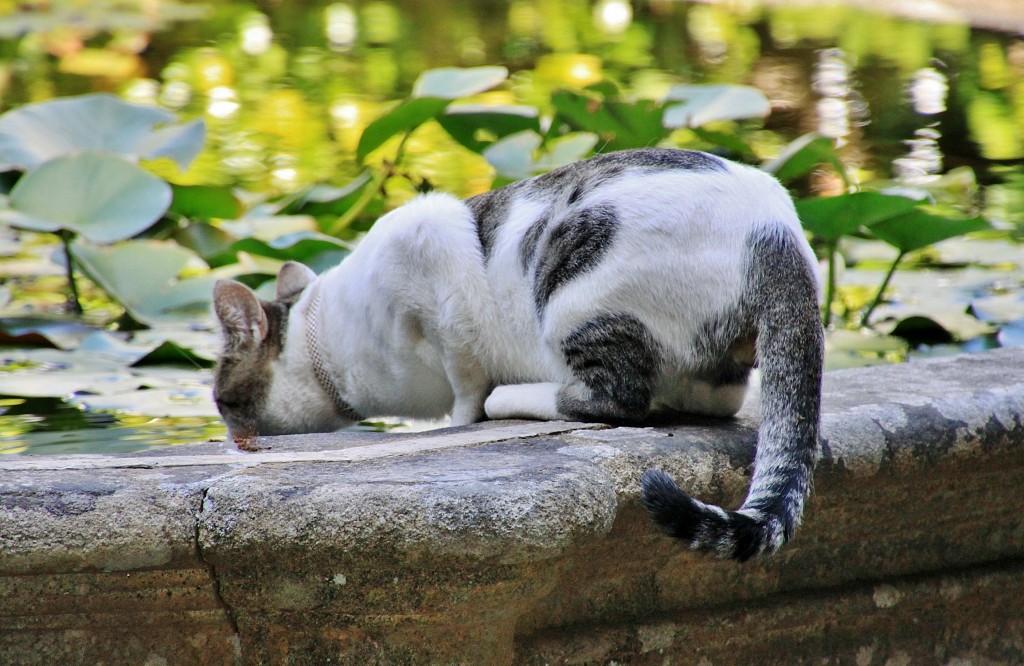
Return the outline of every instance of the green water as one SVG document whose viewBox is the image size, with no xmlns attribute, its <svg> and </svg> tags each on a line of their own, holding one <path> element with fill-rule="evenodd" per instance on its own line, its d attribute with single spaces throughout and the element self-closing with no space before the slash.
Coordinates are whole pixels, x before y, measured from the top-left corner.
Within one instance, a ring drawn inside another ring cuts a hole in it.
<svg viewBox="0 0 1024 666">
<path fill-rule="evenodd" d="M 896 318 L 920 310 L 941 323 L 953 339 L 922 337 L 919 345 L 844 330 L 830 336 L 830 367 L 1020 344 L 1023 324 L 1020 248 L 1006 238 L 1020 238 L 1024 211 L 1024 41 L 1010 35 L 981 31 L 964 24 L 925 23 L 842 8 L 762 7 L 746 2 L 742 11 L 699 3 L 548 0 L 363 2 L 208 3 L 155 2 L 134 13 L 111 0 L 87 3 L 51 2 L 49 13 L 0 16 L 0 112 L 27 102 L 94 91 L 113 91 L 133 101 L 160 104 L 188 118 L 203 116 L 209 128 L 208 146 L 184 181 L 225 184 L 269 196 L 288 195 L 316 182 L 344 186 L 360 169 L 351 155 L 362 129 L 429 67 L 504 64 L 513 72 L 508 85 L 486 95 L 494 103 L 546 104 L 552 90 L 612 79 L 633 97 L 659 97 L 676 83 L 748 83 L 767 93 L 774 109 L 768 121 L 744 135 L 759 154 L 769 156 L 801 134 L 814 130 L 838 140 L 845 163 L 861 182 L 929 183 L 941 197 L 986 215 L 1005 231 L 998 239 L 957 240 L 917 258 L 923 270 L 899 271 L 893 285 L 900 298 L 890 306 Z M 172 371 L 107 362 L 117 354 L 81 351 L 77 336 L 67 352 L 0 346 L 0 446 L 0 453 L 117 452 L 224 437 L 209 395 L 209 370 L 185 366 Z M 62 284 L 46 239 L 0 228 L 0 317 L 61 316 Z M 458 148 L 444 133 L 428 125 L 410 139 L 406 157 L 433 185 L 466 196 L 489 188 L 494 174 L 482 158 Z M 864 303 L 890 255 L 886 249 L 865 243 L 849 249 L 841 297 L 852 309 Z M 86 284 L 87 324 L 100 329 L 118 317 L 118 308 Z M 192 322 L 193 348 L 211 356 L 217 345 L 208 321 Z M 809 191 L 827 192 L 839 185 L 824 172 L 802 185 Z M 394 204 L 414 192 L 395 188 Z"/>
</svg>

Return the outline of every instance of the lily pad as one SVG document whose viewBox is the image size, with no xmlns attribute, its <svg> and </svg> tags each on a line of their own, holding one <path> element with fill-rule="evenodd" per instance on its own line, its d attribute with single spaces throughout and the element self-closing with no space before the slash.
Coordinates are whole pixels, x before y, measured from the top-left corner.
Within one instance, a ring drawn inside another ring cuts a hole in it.
<svg viewBox="0 0 1024 666">
<path fill-rule="evenodd" d="M 580 160 L 591 152 L 599 142 L 599 136 L 589 132 L 578 132 L 552 140 L 547 143 L 546 148 L 538 157 L 531 168 L 534 173 L 546 172 L 567 164 Z"/>
<path fill-rule="evenodd" d="M 141 367 L 157 365 L 179 365 L 194 368 L 212 368 L 215 364 L 215 360 L 198 354 L 193 350 L 178 344 L 170 340 L 166 340 L 157 347 L 130 364 L 134 367 Z"/>
<path fill-rule="evenodd" d="M 1014 322 L 1024 319 L 1024 297 L 1018 293 L 1010 293 L 981 297 L 972 301 L 970 305 L 970 313 L 980 320 L 988 322 Z"/>
<path fill-rule="evenodd" d="M 871 332 L 838 329 L 826 331 L 826 347 L 825 366 L 827 370 L 891 363 L 895 359 L 902 360 L 906 358 L 909 347 L 906 341 L 900 338 Z"/>
<path fill-rule="evenodd" d="M 174 114 L 158 108 L 130 104 L 111 94 L 101 93 L 69 98 L 57 99 L 21 106 L 0 116 L 0 170 L 31 170 L 55 158 L 90 151 L 118 155 L 128 159 L 170 157 L 184 170 L 202 149 L 205 138 L 205 127 L 201 120 L 178 126 L 166 126 L 177 118 Z"/>
<path fill-rule="evenodd" d="M 1024 318 L 1003 326 L 997 334 L 997 339 L 1000 345 L 1004 347 L 1013 347 L 1024 346 Z"/>
<path fill-rule="evenodd" d="M 140 141 L 137 147 L 139 157 L 147 159 L 169 158 L 183 170 L 187 169 L 201 151 L 206 139 L 206 129 L 202 118 L 185 124 L 161 128 L 157 129 Z"/>
<path fill-rule="evenodd" d="M 315 257 L 325 252 L 335 253 L 340 257 L 348 253 L 350 249 L 346 244 L 330 236 L 313 232 L 303 231 L 277 237 L 268 241 L 255 238 L 247 238 L 236 241 L 232 247 L 235 252 L 241 251 L 285 261 L 292 260 L 307 263 Z"/>
<path fill-rule="evenodd" d="M 134 236 L 155 223 L 169 207 L 172 195 L 170 187 L 163 181 L 132 164 L 113 156 L 94 153 L 82 153 L 54 159 L 29 172 L 18 181 L 11 193 L 8 210 L 0 210 L 0 220 L 21 228 L 51 232 L 67 230 L 97 243 L 109 243 Z"/>
<path fill-rule="evenodd" d="M 666 109 L 661 120 L 666 128 L 699 127 L 714 121 L 734 120 L 767 117 L 771 110 L 770 102 L 760 90 L 750 86 L 722 84 L 710 85 L 678 85 L 670 89 L 666 97 Z M 678 101 L 683 103 L 671 104 Z"/>
<path fill-rule="evenodd" d="M 437 119 L 440 124 L 456 141 L 473 151 L 480 152 L 495 141 L 515 133 L 528 130 L 540 132 L 540 121 L 537 108 L 528 106 L 488 106 L 468 104 L 448 107 Z"/>
<path fill-rule="evenodd" d="M 210 397 L 210 388 L 203 386 L 196 387 L 154 388 L 129 392 L 76 396 L 70 401 L 89 411 L 108 411 L 120 414 L 133 414 L 154 417 L 219 417 Z"/>
<path fill-rule="evenodd" d="M 761 168 L 783 182 L 794 180 L 809 173 L 820 164 L 829 164 L 842 179 L 848 188 L 850 184 L 849 175 L 834 148 L 832 139 L 811 133 L 804 135 L 793 141 L 776 157 L 762 164 Z"/>
<path fill-rule="evenodd" d="M 483 153 L 486 160 L 493 166 L 500 177 L 509 180 L 520 180 L 533 175 L 534 153 L 542 144 L 542 137 L 534 131 L 525 131 L 510 135 L 488 147 Z"/>
<path fill-rule="evenodd" d="M 890 335 L 901 338 L 913 345 L 926 344 L 930 345 L 951 343 L 955 339 L 953 334 L 941 324 L 931 317 L 920 315 L 913 315 L 899 321 L 890 331 Z"/>
<path fill-rule="evenodd" d="M 178 244 L 194 252 L 213 268 L 230 264 L 235 261 L 235 256 L 232 246 L 237 240 L 234 236 L 216 226 L 206 223 L 193 223 L 181 228 L 176 228 L 171 236 Z"/>
<path fill-rule="evenodd" d="M 824 197 L 800 200 L 795 205 L 804 228 L 822 240 L 835 241 L 862 228 L 871 227 L 885 220 L 894 218 L 909 211 L 919 205 L 918 201 L 901 196 L 883 194 L 872 192 L 858 192 L 832 197 Z"/>
<path fill-rule="evenodd" d="M 882 220 L 869 226 L 873 235 L 895 247 L 902 252 L 911 252 L 943 240 L 990 228 L 989 223 L 980 216 L 969 218 L 957 218 L 931 213 L 920 206 L 894 217 Z"/>
<path fill-rule="evenodd" d="M 78 346 L 84 338 L 93 333 L 96 329 L 76 321 L 46 319 L 34 317 L 0 319 L 0 345 L 24 347 L 46 347 L 58 349 L 70 349 Z"/>
<path fill-rule="evenodd" d="M 103 368 L 94 366 L 74 367 L 53 366 L 3 374 L 3 385 L 0 394 L 23 397 L 65 397 L 77 394 L 100 394 L 108 392 L 122 392 L 135 390 L 140 384 L 139 378 L 133 377 L 122 368 L 110 366 Z"/>
<path fill-rule="evenodd" d="M 281 212 L 288 214 L 309 215 L 317 218 L 324 217 L 334 217 L 342 215 L 348 211 L 363 195 L 365 188 L 375 184 L 372 173 L 368 170 L 363 172 L 351 181 L 343 186 L 337 187 L 321 184 L 314 185 L 299 195 L 295 200 L 290 202 Z"/>
<path fill-rule="evenodd" d="M 419 76 L 413 86 L 412 98 L 435 98 L 453 100 L 483 92 L 503 82 L 508 76 L 508 69 L 502 66 L 483 66 L 467 68 L 448 67 L 429 70 Z"/>
<path fill-rule="evenodd" d="M 217 276 L 209 274 L 187 279 L 179 279 L 181 273 L 189 263 L 203 264 L 196 255 L 174 243 L 157 241 L 130 241 L 108 247 L 101 247 L 82 242 L 73 243 L 74 257 L 86 273 L 106 291 L 116 298 L 136 320 L 151 325 L 167 319 L 196 318 L 207 320 L 211 291 Z"/>
<path fill-rule="evenodd" d="M 319 230 L 316 219 L 309 215 L 261 215 L 256 211 L 252 211 L 239 220 L 221 222 L 219 227 L 236 238 L 244 238 L 253 237 L 269 242 L 286 235 L 302 232 L 315 232 Z"/>
</svg>

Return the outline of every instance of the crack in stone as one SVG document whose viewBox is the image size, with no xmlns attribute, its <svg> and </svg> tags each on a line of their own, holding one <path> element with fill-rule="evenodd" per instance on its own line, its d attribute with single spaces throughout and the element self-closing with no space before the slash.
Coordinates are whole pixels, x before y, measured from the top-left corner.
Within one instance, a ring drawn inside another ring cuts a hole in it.
<svg viewBox="0 0 1024 666">
<path fill-rule="evenodd" d="M 235 638 L 240 658 L 240 632 L 235 613 L 222 594 L 221 583 L 217 570 L 214 564 L 208 560 L 204 551 L 201 538 L 201 517 L 205 509 L 206 502 L 210 489 L 209 487 L 203 487 L 198 510 L 195 515 L 195 529 L 194 536 L 195 550 L 198 561 L 205 566 L 209 574 L 215 599 L 225 614 Z"/>
</svg>

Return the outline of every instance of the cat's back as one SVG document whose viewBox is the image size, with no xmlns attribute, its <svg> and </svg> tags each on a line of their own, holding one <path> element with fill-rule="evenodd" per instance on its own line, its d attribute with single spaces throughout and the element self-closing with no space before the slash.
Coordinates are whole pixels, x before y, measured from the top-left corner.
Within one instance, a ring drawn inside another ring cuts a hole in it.
<svg viewBox="0 0 1024 666">
<path fill-rule="evenodd" d="M 801 235 L 800 225 L 788 193 L 775 179 L 759 170 L 698 151 L 667 149 L 640 149 L 603 154 L 467 200 L 474 217 L 482 255 L 491 272 L 512 280 L 516 275 L 546 275 L 557 284 L 561 275 L 599 265 L 601 258 L 652 263 L 659 254 L 678 263 L 692 257 L 702 265 L 709 259 L 734 264 L 741 260 L 740 251 L 753 228 L 781 226 Z"/>
<path fill-rule="evenodd" d="M 599 232 L 614 218 L 618 238 L 635 233 L 658 233 L 683 240 L 695 234 L 743 235 L 752 227 L 765 224 L 782 225 L 799 231 L 799 225 L 788 193 L 775 179 L 760 170 L 699 151 L 651 148 L 622 151 L 599 155 L 467 200 L 475 220 L 485 260 L 517 243 L 524 262 L 532 254 L 531 249 L 549 227 L 565 226 L 566 221 L 584 220 L 581 228 Z"/>
</svg>

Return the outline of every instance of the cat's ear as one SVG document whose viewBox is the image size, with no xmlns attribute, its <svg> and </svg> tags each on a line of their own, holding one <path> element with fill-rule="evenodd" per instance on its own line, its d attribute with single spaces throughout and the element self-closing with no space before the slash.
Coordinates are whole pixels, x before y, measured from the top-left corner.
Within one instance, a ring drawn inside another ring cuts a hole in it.
<svg viewBox="0 0 1024 666">
<path fill-rule="evenodd" d="M 241 283 L 230 280 L 217 280 L 213 292 L 213 308 L 223 330 L 228 349 L 236 349 L 246 346 L 257 345 L 265 339 L 269 326 L 266 314 L 260 301 L 254 292 Z"/>
<path fill-rule="evenodd" d="M 276 288 L 277 300 L 282 301 L 293 299 L 305 289 L 316 277 L 316 273 L 303 264 L 293 261 L 288 261 L 282 267 L 278 275 Z"/>
</svg>

